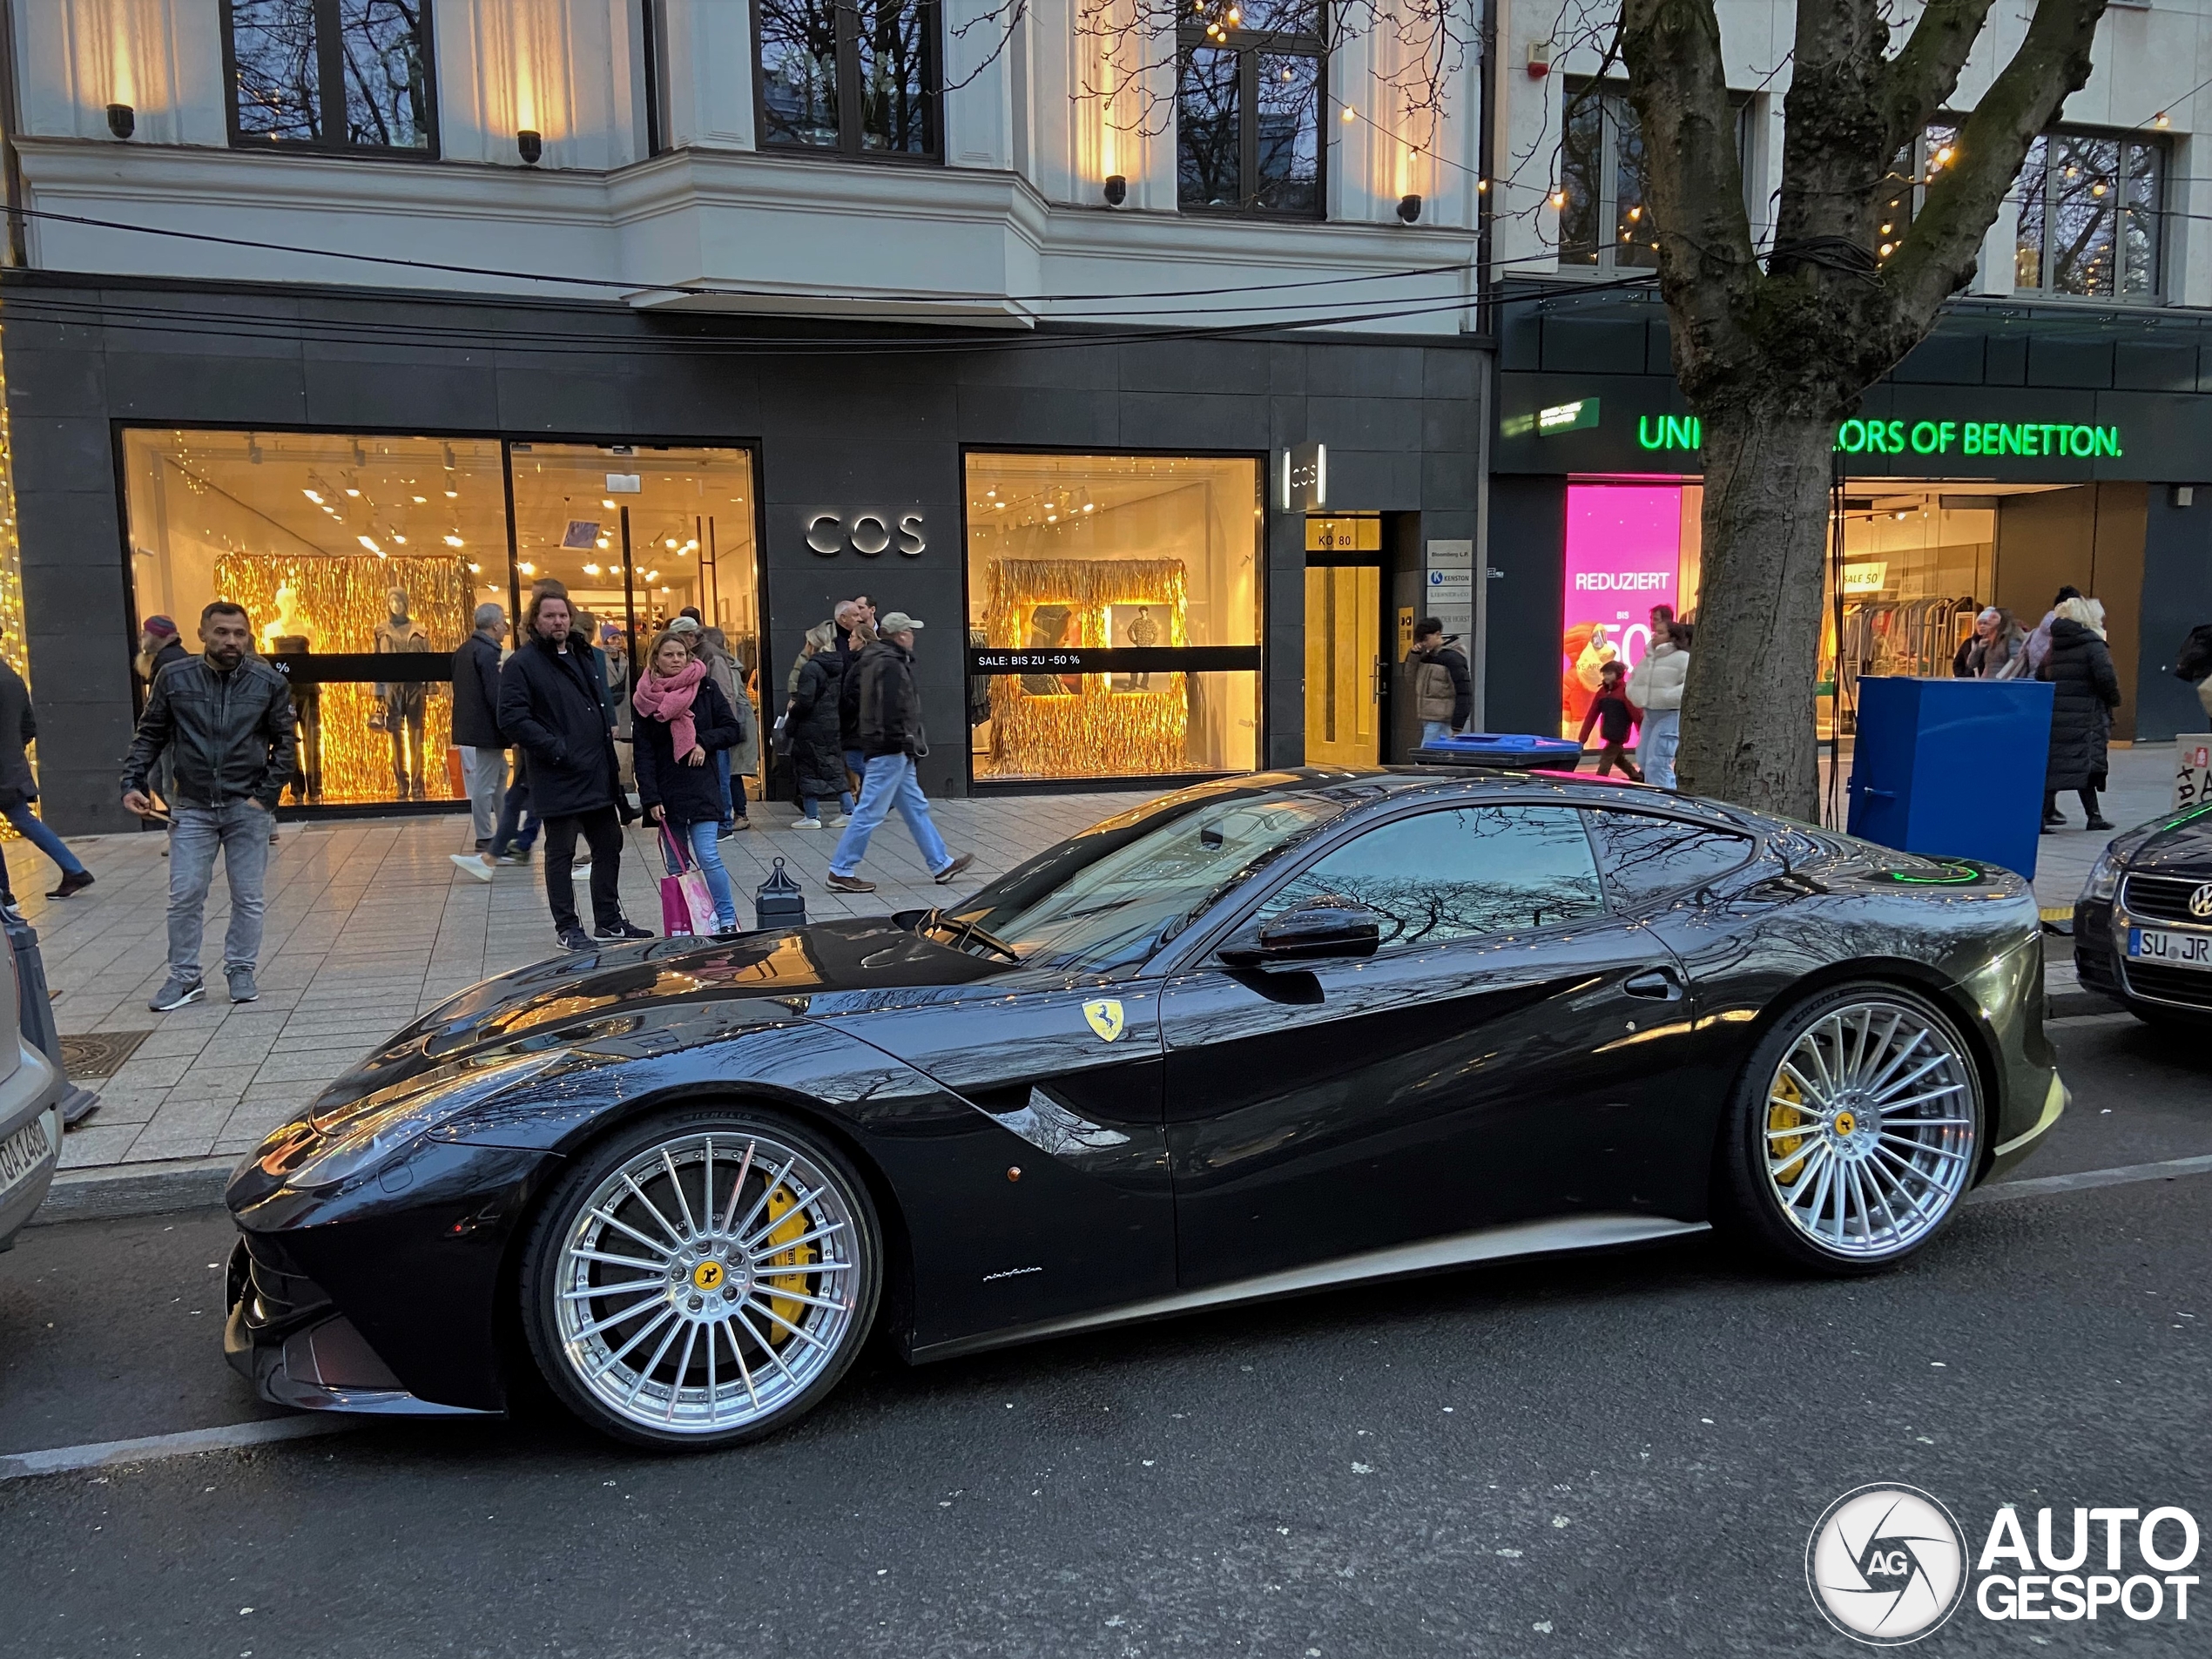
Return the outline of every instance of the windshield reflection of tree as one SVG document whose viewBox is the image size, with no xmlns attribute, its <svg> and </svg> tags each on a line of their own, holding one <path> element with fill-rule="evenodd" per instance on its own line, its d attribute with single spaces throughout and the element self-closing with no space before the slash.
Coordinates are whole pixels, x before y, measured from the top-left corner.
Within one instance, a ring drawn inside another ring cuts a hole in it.
<svg viewBox="0 0 2212 1659">
<path fill-rule="evenodd" d="M 1342 813 L 1345 803 L 1318 795 L 1237 804 L 1179 819 L 1076 872 L 1066 882 L 1028 901 L 962 914 L 1014 947 L 1025 961 L 1104 972 L 1143 958 L 1173 927 L 1298 840 Z"/>
<path fill-rule="evenodd" d="M 1578 817 L 1562 808 L 1462 808 L 1427 813 L 1372 830 L 1325 859 L 1269 900 L 1267 914 L 1331 895 L 1366 906 L 1380 913 L 1386 945 L 1420 944 L 1550 925 L 1602 910 L 1595 863 Z"/>
</svg>

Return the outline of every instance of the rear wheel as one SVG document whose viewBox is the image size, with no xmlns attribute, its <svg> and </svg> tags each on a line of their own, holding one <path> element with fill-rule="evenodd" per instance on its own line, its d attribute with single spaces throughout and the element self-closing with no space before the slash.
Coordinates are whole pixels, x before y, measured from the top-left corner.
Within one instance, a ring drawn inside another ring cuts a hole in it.
<svg viewBox="0 0 2212 1659">
<path fill-rule="evenodd" d="M 874 1313 L 881 1276 L 880 1232 L 864 1184 L 839 1151 L 819 1134 L 777 1116 L 732 1109 L 693 1109 L 652 1119 L 589 1150 L 549 1197 L 531 1231 L 521 1278 L 522 1314 L 533 1356 L 554 1393 L 577 1414 L 604 1433 L 637 1444 L 711 1447 L 758 1438 L 792 1422 L 833 1390 L 861 1348 Z"/>
<path fill-rule="evenodd" d="M 1925 1246 L 1954 1214 L 1979 1162 L 1984 1111 L 1979 1076 L 1956 1022 L 1927 999 L 1901 988 L 1870 983 L 1833 988 L 1787 1011 L 1757 1046 L 1736 1088 L 1722 1150 L 1721 1201 L 1752 1243 L 1792 1264 L 1842 1276 L 1871 1272 L 1895 1264 Z"/>
</svg>

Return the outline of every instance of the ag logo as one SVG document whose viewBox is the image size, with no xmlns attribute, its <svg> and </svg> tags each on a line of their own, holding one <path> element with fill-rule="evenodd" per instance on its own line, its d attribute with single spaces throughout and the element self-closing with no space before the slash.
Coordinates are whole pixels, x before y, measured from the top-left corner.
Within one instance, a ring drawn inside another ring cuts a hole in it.
<svg viewBox="0 0 2212 1659">
<path fill-rule="evenodd" d="M 2199 918 L 2212 918 L 2212 882 L 2207 882 L 2197 887 L 2190 894 L 2188 900 L 2188 909 L 2192 916 Z"/>
<path fill-rule="evenodd" d="M 1901 1645 L 1917 1641 L 1941 1625 L 1959 1606 L 1966 1588 L 1966 1547 L 1958 1526 L 1939 1501 L 1915 1488 L 1893 1484 L 1859 1487 L 1832 1503 L 1814 1527 L 1807 1547 L 1806 1567 L 1809 1588 L 1819 1610 L 1844 1635 L 1871 1645 Z"/>
<path fill-rule="evenodd" d="M 1117 1000 L 1102 999 L 1086 1003 L 1082 1010 L 1091 1028 L 1104 1042 L 1111 1043 L 1122 1034 L 1124 1025 L 1123 1004 Z"/>
</svg>

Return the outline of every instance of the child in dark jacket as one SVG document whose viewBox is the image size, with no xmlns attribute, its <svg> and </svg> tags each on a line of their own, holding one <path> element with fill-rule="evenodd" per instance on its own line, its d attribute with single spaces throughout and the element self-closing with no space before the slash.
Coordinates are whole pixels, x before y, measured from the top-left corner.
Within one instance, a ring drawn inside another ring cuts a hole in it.
<svg viewBox="0 0 2212 1659">
<path fill-rule="evenodd" d="M 1602 742 L 1596 771 L 1599 776 L 1608 775 L 1617 762 L 1629 779 L 1642 783 L 1642 774 L 1625 752 L 1639 716 L 1624 692 L 1624 674 L 1619 661 L 1608 661 L 1601 669 L 1601 685 L 1588 710 L 1579 735 L 1586 745 L 1593 726 L 1598 727 Z"/>
</svg>

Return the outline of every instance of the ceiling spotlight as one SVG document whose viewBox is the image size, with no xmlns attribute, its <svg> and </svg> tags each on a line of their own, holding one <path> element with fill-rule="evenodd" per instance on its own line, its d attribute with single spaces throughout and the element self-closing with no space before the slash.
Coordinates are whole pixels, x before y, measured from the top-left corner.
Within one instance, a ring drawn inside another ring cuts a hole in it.
<svg viewBox="0 0 2212 1659">
<path fill-rule="evenodd" d="M 596 577 L 601 574 L 601 566 L 596 563 L 588 563 L 581 566 L 585 575 Z"/>
<path fill-rule="evenodd" d="M 303 489 L 302 494 L 312 502 L 320 506 L 324 505 L 324 499 L 319 492 L 312 489 Z"/>
<path fill-rule="evenodd" d="M 383 550 L 373 538 L 365 534 L 356 536 L 361 546 L 381 557 L 385 556 Z"/>
<path fill-rule="evenodd" d="M 448 534 L 443 539 L 446 545 L 456 549 L 462 548 L 465 544 L 463 539 L 456 534 Z"/>
<path fill-rule="evenodd" d="M 523 562 L 517 564 L 518 572 L 526 577 L 535 577 L 536 573 L 536 568 L 534 563 L 528 562 Z"/>
</svg>

